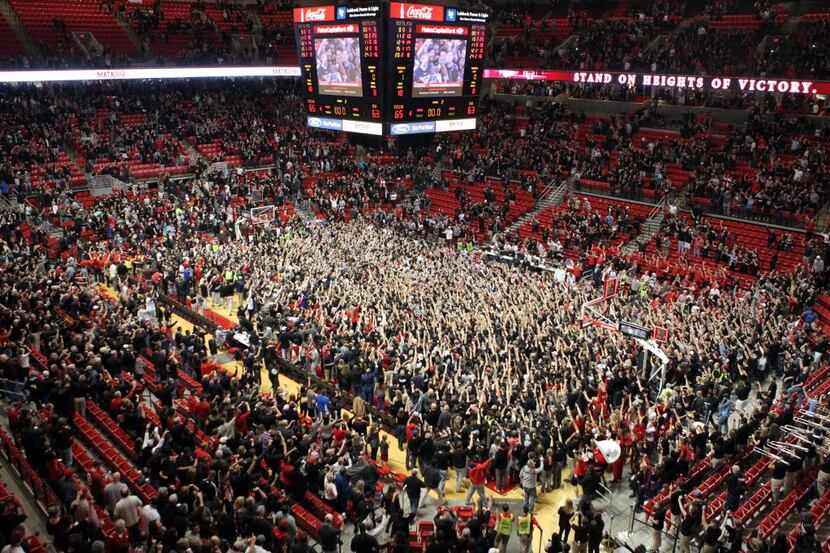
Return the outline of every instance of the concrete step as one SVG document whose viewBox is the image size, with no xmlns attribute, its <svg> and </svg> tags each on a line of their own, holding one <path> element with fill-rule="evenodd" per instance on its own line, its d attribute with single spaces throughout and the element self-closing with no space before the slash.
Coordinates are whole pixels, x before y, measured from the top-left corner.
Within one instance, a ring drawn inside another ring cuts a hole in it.
<svg viewBox="0 0 830 553">
<path fill-rule="evenodd" d="M 651 239 L 659 229 L 664 219 L 664 215 L 662 210 L 659 210 L 657 215 L 647 220 L 643 226 L 639 235 L 627 243 L 626 243 L 622 250 L 627 253 L 631 253 L 638 249 L 640 244 L 644 243 Z"/>
<path fill-rule="evenodd" d="M 36 534 L 42 541 L 50 540 L 46 527 L 46 517 L 34 497 L 29 487 L 23 482 L 13 466 L 6 460 L 4 456 L 0 454 L 0 476 L 9 493 L 13 495 L 19 500 L 22 511 L 28 516 L 23 524 L 28 533 Z M 6 432 L 11 434 L 8 424 L 8 420 L 4 414 L 0 422 Z"/>
<path fill-rule="evenodd" d="M 137 51 L 143 54 L 144 50 L 143 44 L 140 38 L 134 31 L 130 25 L 128 21 L 120 17 L 116 16 L 115 19 L 119 25 L 124 31 Z"/>
<path fill-rule="evenodd" d="M 513 222 L 506 230 L 508 234 L 516 231 L 522 226 L 533 219 L 537 215 L 547 207 L 555 207 L 561 205 L 567 192 L 571 189 L 570 182 L 566 181 L 557 187 L 548 187 L 553 189 L 544 191 L 542 196 L 537 202 L 535 208 Z"/>
<path fill-rule="evenodd" d="M 38 49 L 22 22 L 8 0 L 0 0 L 0 16 L 5 17 L 16 37 L 27 53 L 29 57 L 35 58 L 38 54 Z"/>
</svg>

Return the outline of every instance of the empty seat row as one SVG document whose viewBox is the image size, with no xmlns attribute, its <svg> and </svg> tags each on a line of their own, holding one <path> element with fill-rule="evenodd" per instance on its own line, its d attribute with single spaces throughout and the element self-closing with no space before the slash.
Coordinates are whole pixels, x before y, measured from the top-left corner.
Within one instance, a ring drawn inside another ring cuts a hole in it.
<svg viewBox="0 0 830 553">
<path fill-rule="evenodd" d="M 87 412 L 96 423 L 106 434 L 111 439 L 125 452 L 134 457 L 137 455 L 135 440 L 128 434 L 100 407 L 95 402 L 87 400 Z"/>
<path fill-rule="evenodd" d="M 115 470 L 120 472 L 125 482 L 140 499 L 146 503 L 158 493 L 154 486 L 145 480 L 135 467 L 116 450 L 108 440 L 79 414 L 75 413 L 73 423 L 83 439 L 92 447 L 101 459 Z"/>
</svg>

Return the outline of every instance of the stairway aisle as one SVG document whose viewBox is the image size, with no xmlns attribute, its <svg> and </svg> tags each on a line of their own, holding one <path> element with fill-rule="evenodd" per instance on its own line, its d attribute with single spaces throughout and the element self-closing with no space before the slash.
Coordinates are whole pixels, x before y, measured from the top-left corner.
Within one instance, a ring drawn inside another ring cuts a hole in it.
<svg viewBox="0 0 830 553">
<path fill-rule="evenodd" d="M 662 223 L 665 218 L 665 207 L 666 203 L 664 199 L 652 210 L 649 217 L 645 222 L 642 227 L 640 234 L 635 237 L 623 246 L 624 253 L 631 253 L 638 249 L 640 244 L 647 243 L 657 232 L 660 228 Z"/>
<path fill-rule="evenodd" d="M 546 208 L 559 206 L 563 201 L 567 192 L 571 189 L 571 185 L 570 181 L 566 181 L 554 188 L 552 184 L 543 192 L 534 209 L 528 212 L 516 220 L 504 230 L 509 234 L 516 231 L 524 225 L 529 222 Z"/>
<path fill-rule="evenodd" d="M 38 52 L 36 45 L 8 0 L 0 0 L 0 18 L 5 18 L 9 26 L 14 33 L 19 43 L 30 57 L 36 57 Z"/>
<path fill-rule="evenodd" d="M 144 51 L 143 43 L 140 37 L 136 33 L 130 25 L 129 21 L 117 15 L 116 14 L 115 19 L 119 26 L 124 32 L 130 41 L 137 51 L 143 53 Z"/>
<path fill-rule="evenodd" d="M 23 524 L 28 532 L 37 535 L 43 541 L 51 541 L 46 530 L 46 518 L 42 510 L 38 505 L 31 492 L 23 483 L 10 463 L 8 463 L 4 456 L 0 454 L 0 478 L 9 493 L 13 495 L 19 500 L 22 510 L 27 517 Z M 10 433 L 7 419 L 5 415 L 6 399 L 0 403 L 3 413 L 0 419 L 0 424 L 6 432 Z"/>
</svg>

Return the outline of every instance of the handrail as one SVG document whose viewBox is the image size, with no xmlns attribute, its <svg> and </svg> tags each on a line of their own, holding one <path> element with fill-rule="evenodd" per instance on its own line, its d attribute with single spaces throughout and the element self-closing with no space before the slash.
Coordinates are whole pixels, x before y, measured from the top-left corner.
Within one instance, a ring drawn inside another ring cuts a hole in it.
<svg viewBox="0 0 830 553">
<path fill-rule="evenodd" d="M 28 399 L 25 391 L 25 381 L 17 381 L 4 378 L 0 378 L 0 394 L 4 394 L 14 399 L 25 401 Z"/>
<path fill-rule="evenodd" d="M 39 508 L 46 514 L 50 507 L 61 507 L 61 503 L 54 492 L 34 470 L 28 462 L 23 453 L 15 444 L 7 432 L 0 427 L 0 450 L 25 485 L 24 487 L 30 492 Z"/>
<path fill-rule="evenodd" d="M 20 211 L 16 204 L 14 204 L 8 196 L 0 194 L 0 204 L 6 209 L 13 211 Z"/>
<path fill-rule="evenodd" d="M 646 220 L 652 219 L 658 215 L 665 207 L 667 202 L 667 198 L 665 195 L 655 206 L 649 213 Z"/>
<path fill-rule="evenodd" d="M 567 179 L 563 181 L 558 185 L 556 185 L 556 179 L 552 179 L 552 181 L 543 190 L 540 196 L 540 200 L 545 198 L 549 196 L 554 196 L 558 194 L 562 189 L 567 189 L 569 184 L 569 180 Z"/>
<path fill-rule="evenodd" d="M 499 175 L 491 175 L 485 173 L 483 179 L 475 182 L 483 182 L 489 179 L 495 179 L 506 180 L 510 183 L 521 183 L 522 181 L 518 179 L 506 179 Z M 440 170 L 450 172 L 454 174 L 465 175 L 469 175 L 472 171 L 464 171 L 456 169 L 450 168 L 443 168 Z M 537 177 L 548 177 L 552 175 L 546 173 L 537 173 Z"/>
</svg>

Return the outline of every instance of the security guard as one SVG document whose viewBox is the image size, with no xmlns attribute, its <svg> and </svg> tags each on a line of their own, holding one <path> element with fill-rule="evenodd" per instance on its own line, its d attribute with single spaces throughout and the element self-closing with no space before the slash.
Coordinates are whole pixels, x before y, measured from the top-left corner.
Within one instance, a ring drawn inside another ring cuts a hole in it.
<svg viewBox="0 0 830 553">
<path fill-rule="evenodd" d="M 506 553 L 508 543 L 512 532 L 514 517 L 509 511 L 509 507 L 507 504 L 503 504 L 502 511 L 497 520 L 496 525 L 496 530 L 497 534 L 495 540 L 495 546 L 499 548 L 499 553 Z"/>
<path fill-rule="evenodd" d="M 536 520 L 529 511 L 529 508 L 526 504 L 523 509 L 523 513 L 517 517 L 517 534 L 519 538 L 521 546 L 520 549 L 521 553 L 529 553 L 531 549 L 533 538 L 533 526 L 539 526 Z"/>
</svg>

